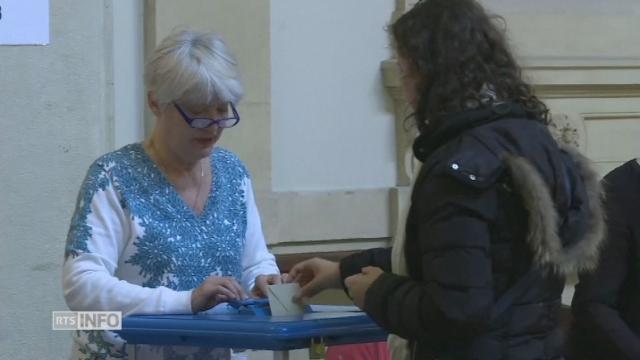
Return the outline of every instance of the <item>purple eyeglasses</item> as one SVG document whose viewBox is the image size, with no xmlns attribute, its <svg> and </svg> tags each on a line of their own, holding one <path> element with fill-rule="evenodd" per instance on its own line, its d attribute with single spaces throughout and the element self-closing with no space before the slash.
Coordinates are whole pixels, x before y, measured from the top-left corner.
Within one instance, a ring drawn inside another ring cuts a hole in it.
<svg viewBox="0 0 640 360">
<path fill-rule="evenodd" d="M 190 117 L 178 104 L 174 102 L 173 104 L 188 125 L 193 128 L 202 129 L 210 127 L 216 125 L 221 128 L 230 128 L 238 124 L 240 120 L 239 115 L 233 103 L 229 102 L 229 106 L 234 116 L 220 119 L 214 119 L 202 117 Z"/>
</svg>

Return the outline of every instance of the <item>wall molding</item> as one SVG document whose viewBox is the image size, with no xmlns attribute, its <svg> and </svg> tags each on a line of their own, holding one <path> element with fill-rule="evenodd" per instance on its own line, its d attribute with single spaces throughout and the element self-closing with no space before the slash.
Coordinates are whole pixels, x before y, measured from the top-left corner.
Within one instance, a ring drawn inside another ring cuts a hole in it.
<svg viewBox="0 0 640 360">
<path fill-rule="evenodd" d="M 390 244 L 390 238 L 372 238 L 368 239 L 356 238 L 354 239 L 343 239 L 335 240 L 313 241 L 287 242 L 272 244 L 268 246 L 272 253 L 280 255 L 289 254 L 297 254 L 315 252 L 335 252 L 358 251 L 371 248 L 384 247 L 388 247 Z"/>
<path fill-rule="evenodd" d="M 632 57 L 611 57 L 589 56 L 526 56 L 520 58 L 520 63 L 527 69 L 582 69 L 586 70 L 603 69 L 640 69 L 640 58 Z"/>
<path fill-rule="evenodd" d="M 389 238 L 391 233 L 390 224 L 390 188 L 379 188 L 377 189 L 365 189 L 301 192 L 256 192 L 257 203 L 261 213 L 264 232 L 269 244 L 277 244 L 322 241 L 329 241 L 343 239 L 366 239 Z"/>
<path fill-rule="evenodd" d="M 534 86 L 536 93 L 545 98 L 552 99 L 575 98 L 635 98 L 640 97 L 640 84 L 552 84 L 539 84 Z"/>
</svg>

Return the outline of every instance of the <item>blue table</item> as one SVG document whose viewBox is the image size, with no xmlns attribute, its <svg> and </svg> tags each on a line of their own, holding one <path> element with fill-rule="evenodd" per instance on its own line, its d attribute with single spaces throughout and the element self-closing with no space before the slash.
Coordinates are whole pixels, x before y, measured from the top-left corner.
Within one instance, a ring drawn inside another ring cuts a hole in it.
<svg viewBox="0 0 640 360">
<path fill-rule="evenodd" d="M 158 315 L 132 316 L 123 319 L 122 330 L 116 331 L 128 342 L 130 358 L 135 360 L 135 344 L 199 346 L 252 349 L 257 350 L 273 350 L 276 359 L 288 359 L 288 350 L 307 348 L 313 343 L 321 342 L 327 345 L 347 344 L 384 341 L 388 335 L 363 312 L 315 312 L 298 316 L 276 317 L 241 314 Z"/>
</svg>

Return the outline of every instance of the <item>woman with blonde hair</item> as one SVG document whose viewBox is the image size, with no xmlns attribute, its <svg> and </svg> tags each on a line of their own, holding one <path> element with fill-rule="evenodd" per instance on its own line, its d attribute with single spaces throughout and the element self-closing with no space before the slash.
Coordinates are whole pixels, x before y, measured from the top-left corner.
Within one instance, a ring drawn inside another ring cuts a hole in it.
<svg viewBox="0 0 640 360">
<path fill-rule="evenodd" d="M 152 133 L 144 142 L 132 144 L 102 156 L 91 165 L 80 191 L 78 201 L 68 234 L 64 265 L 63 284 L 65 299 L 71 310 L 92 311 L 121 311 L 123 315 L 196 313 L 207 310 L 222 302 L 252 296 L 265 296 L 267 284 L 279 283 L 281 279 L 273 256 L 267 250 L 248 170 L 235 154 L 216 145 L 224 130 L 235 126 L 241 120 L 236 107 L 243 93 L 235 61 L 223 41 L 216 34 L 182 31 L 170 35 L 159 44 L 145 68 L 148 105 L 157 120 Z M 72 359 L 122 359 L 128 357 L 125 341 L 110 331 L 77 331 L 74 335 Z M 135 359 L 228 359 L 231 351 L 224 349 L 137 345 Z"/>
</svg>

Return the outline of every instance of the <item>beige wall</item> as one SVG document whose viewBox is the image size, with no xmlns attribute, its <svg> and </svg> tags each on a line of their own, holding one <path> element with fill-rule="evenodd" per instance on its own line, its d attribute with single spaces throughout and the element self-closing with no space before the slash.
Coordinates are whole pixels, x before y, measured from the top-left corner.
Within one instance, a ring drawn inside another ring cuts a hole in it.
<svg viewBox="0 0 640 360">
<path fill-rule="evenodd" d="M 576 130 L 567 136 L 591 159 L 602 175 L 624 162 L 640 155 L 640 148 L 636 140 L 640 135 L 640 42 L 636 39 L 640 29 L 640 3 L 634 0 L 622 0 L 614 2 L 586 1 L 573 0 L 560 2 L 548 0 L 542 0 L 536 3 L 534 12 L 532 3 L 506 2 L 502 0 L 483 0 L 491 10 L 500 11 L 505 17 L 512 42 L 526 69 L 526 74 L 537 87 L 539 95 L 545 99 L 560 126 Z"/>
<path fill-rule="evenodd" d="M 51 310 L 66 310 L 61 291 L 61 265 L 67 229 L 79 186 L 90 163 L 100 154 L 110 150 L 113 140 L 111 68 L 112 12 L 110 1 L 52 0 L 50 46 L 0 46 L 0 306 L 0 359 L 58 359 L 66 357 L 70 348 L 70 333 L 51 331 Z"/>
</svg>

